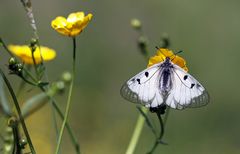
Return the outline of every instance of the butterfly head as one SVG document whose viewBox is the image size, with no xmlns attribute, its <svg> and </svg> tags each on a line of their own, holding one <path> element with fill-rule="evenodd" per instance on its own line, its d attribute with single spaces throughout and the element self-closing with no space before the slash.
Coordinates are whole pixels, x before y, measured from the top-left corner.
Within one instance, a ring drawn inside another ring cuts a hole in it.
<svg viewBox="0 0 240 154">
<path fill-rule="evenodd" d="M 170 62 L 171 60 L 171 58 L 170 57 L 166 57 L 165 60 L 166 62 Z"/>
</svg>

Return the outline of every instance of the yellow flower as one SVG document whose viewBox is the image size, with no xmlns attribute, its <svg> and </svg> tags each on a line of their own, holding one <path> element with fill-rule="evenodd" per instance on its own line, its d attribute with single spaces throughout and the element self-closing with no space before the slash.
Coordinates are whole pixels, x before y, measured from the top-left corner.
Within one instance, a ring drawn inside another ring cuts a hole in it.
<svg viewBox="0 0 240 154">
<path fill-rule="evenodd" d="M 157 63 L 162 62 L 167 58 L 165 57 L 170 57 L 172 62 L 177 65 L 184 69 L 186 71 L 188 71 L 188 69 L 186 65 L 186 61 L 181 57 L 177 55 L 174 55 L 174 54 L 171 50 L 163 48 L 162 48 L 158 49 L 158 50 L 155 56 L 151 57 L 149 60 L 148 67 L 149 67 Z"/>
<path fill-rule="evenodd" d="M 91 14 L 87 14 L 89 15 L 85 16 L 84 12 L 75 12 L 77 13 L 72 13 L 68 16 L 67 20 L 65 17 L 59 16 L 54 19 L 51 23 L 51 26 L 58 32 L 63 35 L 72 37 L 76 36 L 82 32 L 82 31 L 87 25 L 91 19 L 93 15 Z"/>
<path fill-rule="evenodd" d="M 32 52 L 29 46 L 25 45 L 9 45 L 8 48 L 11 52 L 20 58 L 24 63 L 29 64 L 34 64 L 32 56 Z M 42 60 L 43 58 L 43 61 L 48 61 L 54 59 L 56 56 L 56 52 L 54 50 L 47 47 L 41 46 L 41 53 L 40 55 L 40 51 L 38 46 L 34 52 L 34 57 L 36 64 L 39 64 Z M 42 55 L 42 59 L 41 57 Z"/>
</svg>

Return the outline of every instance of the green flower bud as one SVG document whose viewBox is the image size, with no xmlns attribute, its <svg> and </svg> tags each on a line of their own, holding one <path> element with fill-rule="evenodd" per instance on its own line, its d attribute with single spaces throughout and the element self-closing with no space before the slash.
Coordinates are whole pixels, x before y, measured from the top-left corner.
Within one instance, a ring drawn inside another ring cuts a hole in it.
<svg viewBox="0 0 240 154">
<path fill-rule="evenodd" d="M 17 59 L 15 57 L 11 57 L 9 60 L 9 65 L 12 65 L 17 64 Z"/>
<path fill-rule="evenodd" d="M 27 144 L 27 140 L 23 138 L 20 139 L 20 143 L 19 143 L 21 148 L 24 149 L 25 149 L 25 147 Z"/>
<path fill-rule="evenodd" d="M 136 19 L 132 19 L 131 22 L 131 26 L 136 29 L 141 29 L 141 24 L 140 20 Z"/>
<path fill-rule="evenodd" d="M 58 91 L 63 91 L 65 88 L 65 83 L 63 81 L 60 81 L 56 82 L 56 87 Z"/>
<path fill-rule="evenodd" d="M 62 75 L 62 80 L 67 83 L 68 83 L 72 80 L 72 76 L 70 72 L 64 72 Z"/>
</svg>

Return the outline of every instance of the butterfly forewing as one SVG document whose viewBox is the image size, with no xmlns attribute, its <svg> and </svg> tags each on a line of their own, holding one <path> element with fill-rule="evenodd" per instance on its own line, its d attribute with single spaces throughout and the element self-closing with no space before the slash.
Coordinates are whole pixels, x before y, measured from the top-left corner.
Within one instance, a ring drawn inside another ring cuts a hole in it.
<svg viewBox="0 0 240 154">
<path fill-rule="evenodd" d="M 144 105 L 149 106 L 150 104 L 157 107 L 159 105 L 163 102 L 163 101 L 158 89 L 159 87 L 159 71 L 161 68 L 162 63 L 158 63 L 144 70 L 136 75 L 130 79 L 122 86 L 121 91 L 121 95 L 126 99 L 132 102 L 136 103 L 140 103 Z"/>
<path fill-rule="evenodd" d="M 181 109 L 188 107 L 199 107 L 205 105 L 209 102 L 209 96 L 206 90 L 194 77 L 189 74 L 184 70 L 178 66 L 174 64 L 173 65 L 173 73 L 172 77 L 173 85 L 172 89 L 169 93 L 169 95 L 166 101 L 166 104 L 172 108 Z"/>
</svg>

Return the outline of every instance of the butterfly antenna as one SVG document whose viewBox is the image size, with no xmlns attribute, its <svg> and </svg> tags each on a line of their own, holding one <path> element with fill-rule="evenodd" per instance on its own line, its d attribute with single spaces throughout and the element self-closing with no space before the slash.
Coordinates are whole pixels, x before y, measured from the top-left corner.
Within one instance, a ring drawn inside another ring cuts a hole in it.
<svg viewBox="0 0 240 154">
<path fill-rule="evenodd" d="M 174 54 L 176 55 L 184 51 L 180 50 L 175 53 Z"/>
<path fill-rule="evenodd" d="M 154 47 L 158 50 L 166 57 L 166 55 L 164 55 L 164 53 L 160 50 L 158 49 L 161 49 L 157 46 Z M 161 56 L 162 61 L 164 61 L 164 60 Z"/>
<path fill-rule="evenodd" d="M 180 50 L 178 51 L 169 57 L 172 61 L 176 56 L 182 52 L 184 51 Z M 171 58 L 172 57 L 174 58 Z"/>
</svg>

